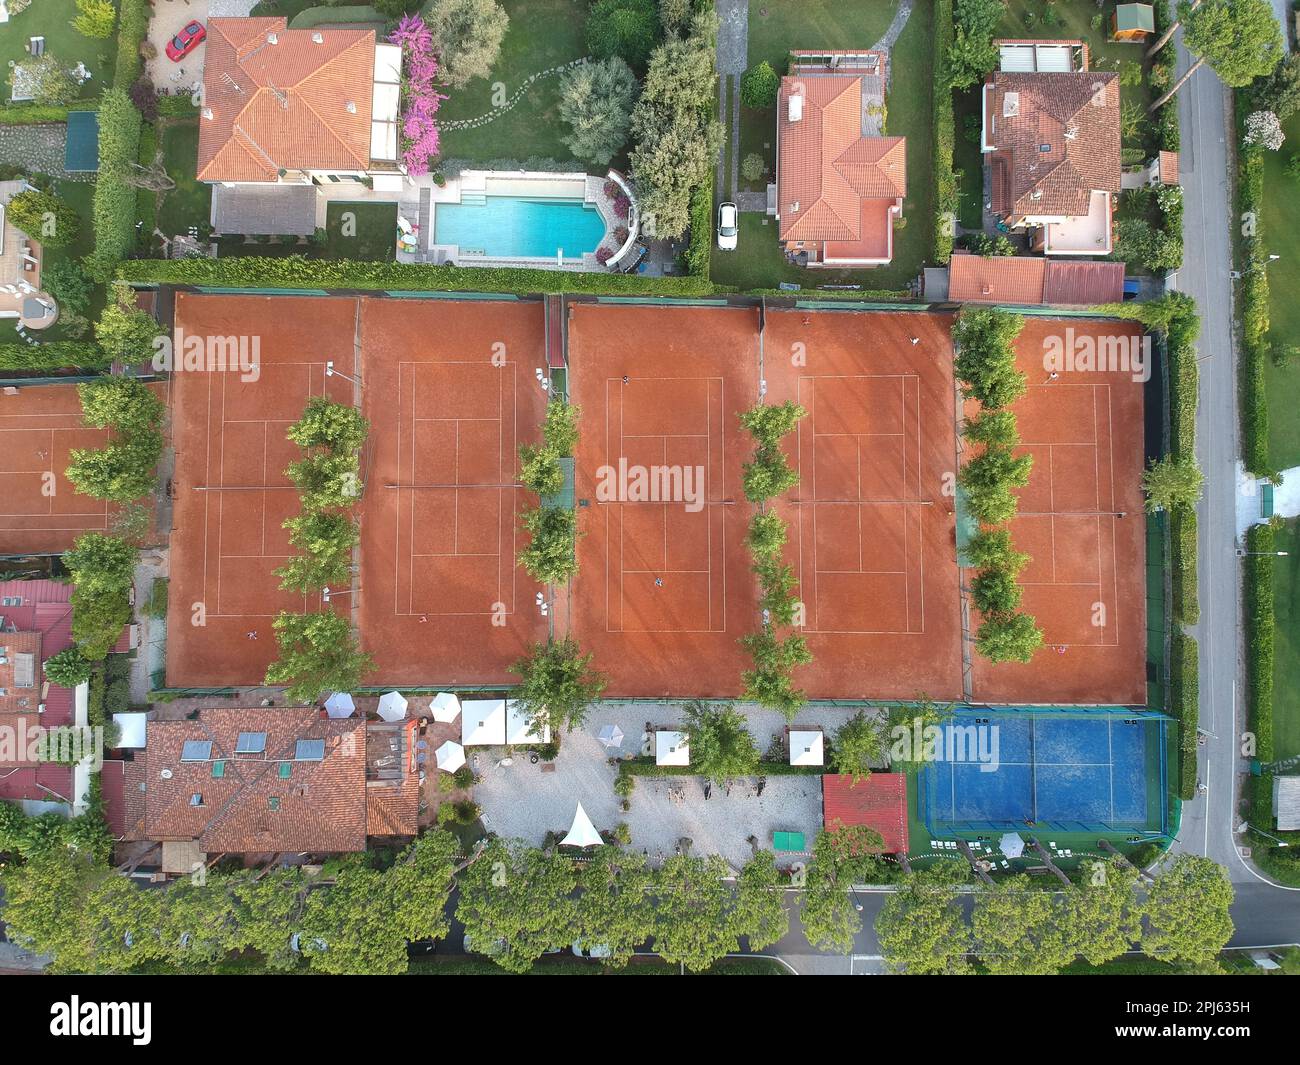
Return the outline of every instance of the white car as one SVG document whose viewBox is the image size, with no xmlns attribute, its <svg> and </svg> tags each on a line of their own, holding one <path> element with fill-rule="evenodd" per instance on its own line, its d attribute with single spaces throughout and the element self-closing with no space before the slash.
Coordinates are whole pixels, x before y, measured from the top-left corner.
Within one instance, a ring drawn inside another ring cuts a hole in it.
<svg viewBox="0 0 1300 1065">
<path fill-rule="evenodd" d="M 723 251 L 731 251 L 736 250 L 738 241 L 738 210 L 736 204 L 732 202 L 723 202 L 718 209 L 718 219 L 717 238 L 718 248 Z"/>
</svg>

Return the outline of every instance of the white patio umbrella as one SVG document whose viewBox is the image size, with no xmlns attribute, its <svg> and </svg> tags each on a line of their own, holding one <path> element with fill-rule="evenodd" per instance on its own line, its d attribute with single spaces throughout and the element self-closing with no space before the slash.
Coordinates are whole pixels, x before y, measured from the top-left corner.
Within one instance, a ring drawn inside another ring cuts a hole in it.
<svg viewBox="0 0 1300 1065">
<path fill-rule="evenodd" d="M 406 716 L 408 702 L 398 691 L 390 691 L 381 696 L 377 709 L 378 715 L 385 721 L 393 722 L 403 720 Z"/>
<path fill-rule="evenodd" d="M 330 695 L 325 702 L 325 707 L 328 717 L 334 719 L 344 719 L 350 717 L 355 711 L 355 704 L 351 694 L 344 692 L 337 692 Z"/>
<path fill-rule="evenodd" d="M 607 748 L 613 748 L 621 746 L 624 738 L 624 732 L 616 725 L 609 724 L 604 726 L 598 731 L 597 736 L 598 740 Z"/>
<path fill-rule="evenodd" d="M 437 769 L 449 772 L 454 772 L 465 765 L 466 760 L 463 747 L 457 742 L 449 740 L 438 748 L 435 754 Z"/>
<path fill-rule="evenodd" d="M 459 698 L 453 693 L 438 693 L 433 699 L 430 705 L 434 721 L 449 723 L 454 721 L 461 715 L 461 708 Z"/>
<path fill-rule="evenodd" d="M 579 801 L 571 827 L 566 837 L 561 841 L 560 846 L 572 846 L 584 848 L 603 844 L 603 840 Z"/>
<path fill-rule="evenodd" d="M 1002 836 L 999 846 L 1001 853 L 1008 858 L 1016 858 L 1023 855 L 1025 844 L 1020 834 L 1009 832 Z"/>
</svg>

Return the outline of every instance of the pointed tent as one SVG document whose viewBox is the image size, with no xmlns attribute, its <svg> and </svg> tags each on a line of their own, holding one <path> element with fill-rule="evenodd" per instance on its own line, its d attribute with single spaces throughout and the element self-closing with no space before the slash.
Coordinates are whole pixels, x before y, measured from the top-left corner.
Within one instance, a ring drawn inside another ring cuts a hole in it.
<svg viewBox="0 0 1300 1065">
<path fill-rule="evenodd" d="M 449 723 L 455 721 L 461 713 L 460 699 L 453 693 L 444 693 L 436 694 L 430 705 L 434 721 Z"/>
<path fill-rule="evenodd" d="M 393 722 L 402 720 L 406 717 L 408 701 L 397 691 L 388 691 L 380 698 L 377 709 L 378 715 L 385 721 Z"/>
<path fill-rule="evenodd" d="M 455 741 L 448 740 L 438 748 L 435 754 L 436 765 L 438 769 L 448 772 L 454 772 L 466 764 L 463 746 Z"/>
<path fill-rule="evenodd" d="M 561 846 L 572 846 L 581 848 L 602 845 L 603 840 L 579 801 L 570 831 L 560 843 Z"/>
<path fill-rule="evenodd" d="M 355 704 L 351 694 L 344 692 L 337 692 L 330 695 L 324 704 L 328 717 L 332 719 L 345 719 L 351 716 L 355 711 Z"/>
</svg>

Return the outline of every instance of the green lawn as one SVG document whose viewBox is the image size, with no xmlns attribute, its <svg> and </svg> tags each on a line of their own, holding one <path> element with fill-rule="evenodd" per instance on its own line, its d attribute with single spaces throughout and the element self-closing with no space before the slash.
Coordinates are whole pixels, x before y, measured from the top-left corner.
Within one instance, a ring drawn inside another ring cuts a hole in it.
<svg viewBox="0 0 1300 1065">
<path fill-rule="evenodd" d="M 1270 249 L 1282 256 L 1268 266 L 1270 289 L 1270 338 L 1280 343 L 1300 346 L 1300 301 L 1295 298 L 1300 289 L 1300 254 L 1296 253 L 1295 235 L 1300 232 L 1300 182 L 1286 174 L 1284 168 L 1293 152 L 1300 152 L 1300 113 L 1284 123 L 1287 140 L 1281 151 L 1265 153 L 1264 201 L 1261 231 Z M 1300 360 L 1284 368 L 1266 362 L 1265 375 L 1269 409 L 1269 448 L 1271 465 L 1280 469 L 1300 465 L 1300 419 L 1293 414 L 1300 406 Z"/>
<path fill-rule="evenodd" d="M 61 261 L 72 260 L 84 261 L 94 250 L 94 236 L 92 219 L 94 186 L 91 182 L 78 182 L 62 179 L 55 182 L 54 188 L 57 195 L 77 211 L 81 223 L 76 240 L 66 248 L 44 248 L 44 262 L 47 267 Z M 82 315 L 92 322 L 97 319 L 105 304 L 105 286 L 96 286 L 88 310 Z M 49 340 L 72 339 L 60 321 L 42 333 L 42 339 Z"/>
<path fill-rule="evenodd" d="M 907 137 L 908 191 L 904 204 L 904 222 L 895 226 L 893 263 L 870 270 L 805 269 L 786 263 L 777 243 L 775 221 L 756 214 L 742 215 L 738 250 L 734 253 L 714 252 L 711 270 L 713 282 L 742 289 L 774 288 L 783 281 L 810 287 L 856 283 L 872 290 L 898 290 L 917 277 L 930 247 L 934 193 L 932 167 L 932 83 L 931 50 L 933 9 L 930 0 L 916 0 L 911 17 L 893 51 L 891 85 L 887 103 L 887 133 Z M 749 49 L 751 63 L 765 56 L 774 63 L 783 49 L 869 46 L 877 41 L 893 16 L 894 4 L 873 5 L 869 13 L 821 1 L 805 3 L 751 3 Z M 775 108 L 757 112 L 741 108 L 741 158 L 751 149 L 763 153 L 770 169 L 774 166 Z M 765 7 L 769 16 L 758 14 Z"/>
<path fill-rule="evenodd" d="M 1273 716 L 1275 758 L 1280 759 L 1300 755 L 1300 532 L 1294 520 L 1276 532 L 1276 550 L 1289 552 L 1287 556 L 1274 559 L 1274 584 L 1276 625 Z"/>
<path fill-rule="evenodd" d="M 954 94 L 956 133 L 954 155 L 954 169 L 960 172 L 959 195 L 959 223 L 966 228 L 979 229 L 982 224 L 983 177 L 983 161 L 977 131 L 975 137 L 967 136 L 968 119 L 974 119 L 976 131 L 982 115 L 980 91 L 976 90 Z"/>
<path fill-rule="evenodd" d="M 828 48 L 870 48 L 880 39 L 889 25 L 897 8 L 896 0 L 857 0 L 848 4 L 842 0 L 749 0 L 748 64 L 752 66 L 766 59 L 779 74 L 785 73 L 789 50 Z"/>
<path fill-rule="evenodd" d="M 324 256 L 329 259 L 347 259 L 357 261 L 388 261 L 396 258 L 396 237 L 397 203 L 347 202 L 331 202 L 328 207 L 326 226 L 327 235 Z M 344 235 L 344 213 L 355 213 L 355 234 Z"/>
<path fill-rule="evenodd" d="M 199 127 L 197 120 L 180 120 L 163 123 L 161 135 L 164 163 L 169 175 L 178 186 L 160 197 L 157 226 L 169 237 L 187 233 L 191 226 L 204 226 L 210 222 L 211 204 L 211 186 L 196 180 Z"/>
<path fill-rule="evenodd" d="M 80 95 L 83 99 L 96 97 L 112 79 L 117 45 L 115 38 L 97 40 L 85 37 L 72 28 L 71 21 L 77 14 L 75 0 L 37 0 L 22 13 L 14 17 L 0 29 L 0 66 L 4 79 L 2 100 L 9 102 L 8 70 L 10 62 L 28 58 L 27 45 L 29 37 L 43 35 L 46 39 L 46 54 L 55 57 L 70 68 L 82 61 L 91 74 L 91 79 L 82 85 Z"/>
<path fill-rule="evenodd" d="M 496 65 L 489 79 L 475 79 L 460 89 L 449 89 L 439 112 L 441 123 L 476 118 L 494 112 L 493 98 L 498 84 L 505 99 L 512 98 L 528 76 L 587 55 L 584 24 L 588 5 L 584 0 L 502 0 L 511 21 Z M 506 158 L 522 160 L 535 156 L 565 161 L 573 158 L 560 138 L 565 130 L 558 116 L 558 75 L 536 80 L 514 107 L 479 128 L 442 131 L 442 157 L 481 162 Z"/>
</svg>

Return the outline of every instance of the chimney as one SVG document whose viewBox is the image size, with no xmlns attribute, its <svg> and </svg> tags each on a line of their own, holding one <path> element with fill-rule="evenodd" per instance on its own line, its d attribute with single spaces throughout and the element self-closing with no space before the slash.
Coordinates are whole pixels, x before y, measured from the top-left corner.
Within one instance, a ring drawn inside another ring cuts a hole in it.
<svg viewBox="0 0 1300 1065">
<path fill-rule="evenodd" d="M 357 114 L 357 104 L 353 101 L 348 101 L 345 106 L 348 113 L 353 114 Z"/>
<path fill-rule="evenodd" d="M 318 32 L 313 32 L 311 38 L 312 42 L 319 45 L 324 43 L 323 35 Z"/>
<path fill-rule="evenodd" d="M 797 93 L 791 95 L 788 100 L 788 118 L 789 122 L 794 123 L 801 121 L 803 106 L 803 95 Z"/>
<path fill-rule="evenodd" d="M 204 108 L 202 111 L 202 117 L 207 120 L 212 120 L 214 116 L 213 111 L 209 108 Z"/>
<path fill-rule="evenodd" d="M 273 45 L 278 44 L 278 35 L 275 33 L 269 33 L 267 38 L 268 44 Z"/>
</svg>

